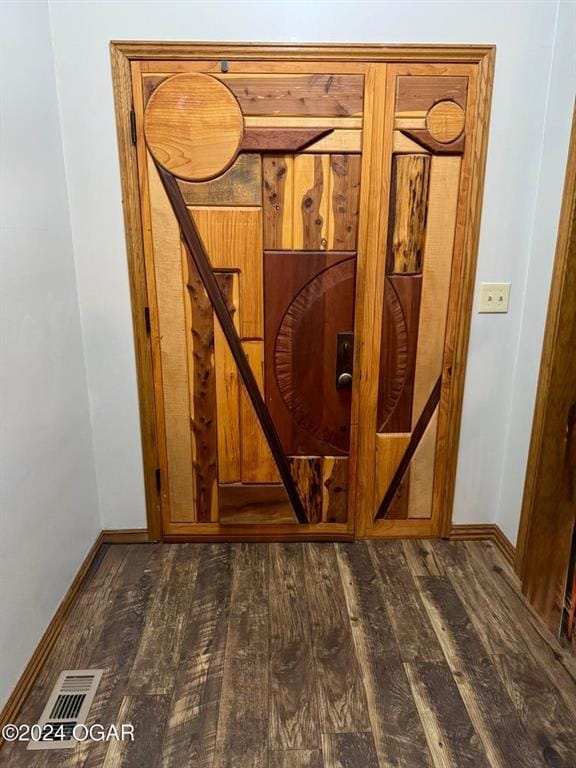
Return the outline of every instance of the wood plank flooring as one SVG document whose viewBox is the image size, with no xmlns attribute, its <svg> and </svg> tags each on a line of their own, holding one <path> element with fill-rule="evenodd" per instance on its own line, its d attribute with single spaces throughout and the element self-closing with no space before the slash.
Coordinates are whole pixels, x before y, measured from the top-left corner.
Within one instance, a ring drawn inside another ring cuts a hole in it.
<svg viewBox="0 0 576 768">
<path fill-rule="evenodd" d="M 107 545 L 101 552 L 68 617 L 66 625 L 22 710 L 19 722 L 35 723 L 61 668 L 105 668 L 88 723 L 134 724 L 135 742 L 86 742 L 71 750 L 29 752 L 23 744 L 7 744 L 0 753 L 0 764 L 13 767 L 116 768 L 468 768 L 574 768 L 576 764 L 576 659 L 560 647 L 522 597 L 513 573 L 490 542 L 376 541 L 353 543 Z"/>
</svg>

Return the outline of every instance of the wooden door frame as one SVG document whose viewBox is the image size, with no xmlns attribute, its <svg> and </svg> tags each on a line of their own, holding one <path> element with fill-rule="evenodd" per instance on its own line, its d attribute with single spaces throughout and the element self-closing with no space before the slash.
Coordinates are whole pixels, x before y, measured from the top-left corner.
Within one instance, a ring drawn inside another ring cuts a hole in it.
<svg viewBox="0 0 576 768">
<path fill-rule="evenodd" d="M 451 64 L 457 63 L 472 64 L 478 66 L 478 96 L 475 115 L 476 127 L 466 204 L 466 214 L 460 234 L 463 244 L 459 301 L 454 325 L 453 358 L 449 396 L 445 405 L 450 418 L 444 445 L 442 503 L 433 535 L 448 536 L 450 532 L 466 364 L 473 297 L 477 250 L 479 237 L 495 53 L 495 45 L 390 45 L 368 44 L 244 44 L 232 43 L 111 41 L 110 47 L 130 288 L 135 346 L 148 533 L 150 540 L 162 540 L 161 509 L 157 481 L 159 463 L 155 419 L 154 381 L 152 366 L 151 340 L 147 327 L 146 314 L 148 305 L 136 146 L 133 142 L 131 62 L 141 60 L 200 60 L 342 62 L 378 63 Z M 359 409 L 359 396 L 351 407 L 353 424 Z"/>
<path fill-rule="evenodd" d="M 560 384 L 552 377 L 554 357 L 564 329 L 563 314 L 564 300 L 569 302 L 572 298 L 564 294 L 569 269 L 576 269 L 576 250 L 574 238 L 576 223 L 576 104 L 574 109 L 555 254 L 536 398 L 527 466 L 515 562 L 515 569 L 522 583 L 523 590 L 532 600 L 536 591 L 536 585 L 542 575 L 529 557 L 530 548 L 535 545 L 531 538 L 538 513 L 537 506 L 538 481 L 541 476 L 539 470 L 544 444 L 546 423 L 555 388 Z M 565 561 L 567 572 L 572 539 L 570 535 L 564 551 L 556 554 Z M 552 620 L 549 614 L 544 617 L 551 630 L 555 631 L 559 628 L 552 626 Z M 540 612 L 544 607 L 541 599 L 537 608 Z M 566 528 L 570 521 L 565 520 L 561 521 Z"/>
</svg>

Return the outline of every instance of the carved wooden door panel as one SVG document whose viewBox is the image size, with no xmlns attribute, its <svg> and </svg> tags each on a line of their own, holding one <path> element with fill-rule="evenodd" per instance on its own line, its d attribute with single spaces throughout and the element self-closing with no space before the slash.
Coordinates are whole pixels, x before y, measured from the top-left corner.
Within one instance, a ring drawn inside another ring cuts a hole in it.
<svg viewBox="0 0 576 768">
<path fill-rule="evenodd" d="M 449 314 L 457 309 L 466 250 L 460 237 L 466 209 L 477 100 L 476 68 L 468 64 L 407 65 L 353 61 L 137 61 L 132 64 L 135 133 L 143 227 L 159 467 L 157 472 L 164 535 L 307 535 L 342 539 L 358 531 L 369 536 L 410 529 L 423 534 L 434 532 L 440 510 L 434 499 L 441 485 L 442 447 L 449 424 L 441 403 L 450 395 L 454 327 Z"/>
</svg>

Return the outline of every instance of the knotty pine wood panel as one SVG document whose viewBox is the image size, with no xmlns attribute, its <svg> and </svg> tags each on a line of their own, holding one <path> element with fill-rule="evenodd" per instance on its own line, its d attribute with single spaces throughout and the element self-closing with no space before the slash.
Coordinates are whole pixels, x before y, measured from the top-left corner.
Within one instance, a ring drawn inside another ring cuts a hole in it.
<svg viewBox="0 0 576 768">
<path fill-rule="evenodd" d="M 273 457 L 243 383 L 241 381 L 240 400 L 241 451 L 241 483 L 280 483 L 280 477 Z M 264 395 L 264 342 L 257 340 L 243 341 L 243 347 L 262 394 Z"/>
<path fill-rule="evenodd" d="M 262 202 L 262 167 L 260 154 L 241 153 L 233 164 L 225 173 L 210 181 L 204 182 L 193 182 L 179 181 L 179 185 L 187 205 L 214 206 L 260 206 Z"/>
<path fill-rule="evenodd" d="M 418 154 L 393 156 L 392 161 L 391 193 L 387 257 L 387 274 L 421 273 L 423 253 L 426 234 L 426 217 L 428 198 L 430 156 Z"/>
<path fill-rule="evenodd" d="M 322 457 L 289 457 L 291 472 L 310 523 L 319 523 L 322 519 L 322 503 L 323 499 L 322 490 Z"/>
<path fill-rule="evenodd" d="M 193 460 L 195 517 L 198 522 L 206 522 L 217 519 L 218 502 L 217 497 L 217 453 L 216 384 L 214 360 L 214 320 L 212 306 L 196 268 L 190 273 L 186 249 L 182 244 L 182 272 L 187 291 L 185 302 L 187 325 L 188 368 Z"/>
<path fill-rule="evenodd" d="M 301 154 L 294 157 L 289 155 L 264 157 L 263 164 L 264 188 L 264 247 L 268 250 L 356 250 L 359 207 L 360 173 L 360 154 Z"/>
<path fill-rule="evenodd" d="M 349 459 L 341 457 L 331 457 L 325 456 L 322 460 L 322 521 L 330 523 L 345 523 L 348 518 L 348 489 Z"/>
<path fill-rule="evenodd" d="M 412 423 L 414 427 L 442 369 L 452 260 L 456 222 L 461 162 L 460 157 L 433 157 L 431 161 L 426 240 L 424 250 L 423 279 L 414 384 L 414 396 L 412 412 Z"/>
<path fill-rule="evenodd" d="M 351 394 L 349 389 L 336 389 L 336 333 L 353 331 L 355 263 L 353 254 L 345 252 L 267 251 L 264 255 L 264 269 L 266 308 L 265 313 L 265 329 L 266 401 L 285 450 L 289 455 L 343 455 L 348 451 Z"/>
<path fill-rule="evenodd" d="M 241 472 L 240 394 L 240 379 L 237 367 L 219 322 L 216 320 L 214 324 L 214 361 L 216 392 L 216 410 L 218 453 L 218 483 L 240 483 Z M 215 275 L 237 330 L 239 330 L 239 298 L 238 273 L 222 272 Z"/>
<path fill-rule="evenodd" d="M 294 169 L 294 158 L 288 154 L 281 156 L 264 156 L 263 161 L 263 209 L 264 247 L 271 250 L 284 249 L 293 249 L 294 193 L 293 179 Z"/>
<path fill-rule="evenodd" d="M 179 522 L 192 522 L 195 517 L 192 440 L 190 428 L 191 414 L 189 399 L 189 374 L 187 343 L 187 329 L 190 325 L 186 322 L 184 300 L 187 290 L 183 278 L 180 234 L 178 226 L 151 158 L 148 167 L 152 240 L 155 257 L 154 261 L 159 328 L 167 462 L 167 482 L 170 500 L 170 519 Z"/>
<path fill-rule="evenodd" d="M 218 74 L 214 76 L 226 85 L 237 99 L 244 115 L 289 115 L 348 116 L 361 115 L 363 108 L 363 75 L 320 74 L 308 75 L 267 75 Z"/>
<path fill-rule="evenodd" d="M 294 159 L 293 190 L 294 202 L 293 235 L 293 248 L 297 250 L 325 250 L 328 245 L 328 220 L 330 213 L 330 159 L 328 155 L 296 155 Z"/>
<path fill-rule="evenodd" d="M 213 268 L 228 270 L 239 270 L 240 320 L 240 333 L 242 339 L 263 339 L 263 312 L 262 243 L 262 213 L 260 208 L 244 207 L 203 207 L 191 206 L 189 211 L 199 231 Z"/>
<path fill-rule="evenodd" d="M 412 426 L 412 405 L 422 283 L 422 275 L 402 275 L 388 275 L 385 282 L 384 306 L 382 316 L 382 328 L 377 413 L 378 431 L 386 433 L 409 432 Z"/>
<path fill-rule="evenodd" d="M 331 154 L 330 159 L 330 181 L 329 196 L 331 207 L 328 225 L 328 250 L 355 250 L 357 246 L 357 234 L 359 211 L 359 202 L 361 175 L 361 156 L 357 154 Z"/>
</svg>

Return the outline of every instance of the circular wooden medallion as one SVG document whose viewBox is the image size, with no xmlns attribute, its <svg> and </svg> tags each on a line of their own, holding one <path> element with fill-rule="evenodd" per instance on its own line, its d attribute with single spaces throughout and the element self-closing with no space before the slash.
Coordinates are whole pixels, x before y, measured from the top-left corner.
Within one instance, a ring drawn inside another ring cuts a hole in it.
<svg viewBox="0 0 576 768">
<path fill-rule="evenodd" d="M 457 139 L 461 134 L 464 128 L 465 122 L 465 112 L 459 105 L 452 101 L 445 100 L 437 103 L 428 111 L 426 118 L 426 127 L 433 138 L 440 143 L 449 143 Z"/>
<path fill-rule="evenodd" d="M 220 81 L 208 75 L 197 73 L 186 73 L 170 77 L 159 85 L 150 98 L 145 113 L 145 134 L 148 147 L 157 162 L 177 177 L 190 181 L 203 181 L 219 175 L 229 167 L 237 155 L 243 136 L 243 116 L 236 98 Z"/>
</svg>

